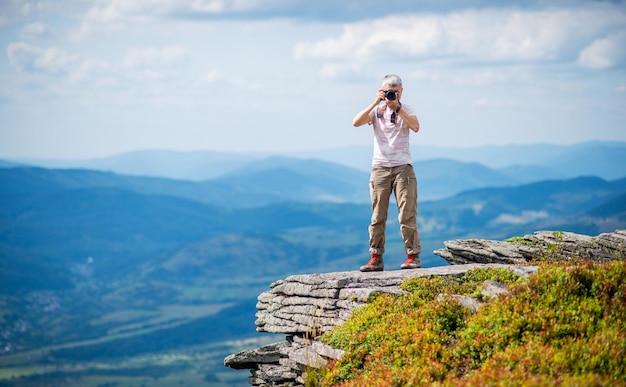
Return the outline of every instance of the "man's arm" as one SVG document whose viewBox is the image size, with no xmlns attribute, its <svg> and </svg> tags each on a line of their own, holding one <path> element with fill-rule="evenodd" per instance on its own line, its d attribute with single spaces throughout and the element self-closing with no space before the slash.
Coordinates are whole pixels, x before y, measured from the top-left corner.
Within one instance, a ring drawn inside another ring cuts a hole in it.
<svg viewBox="0 0 626 387">
<path fill-rule="evenodd" d="M 353 120 L 353 126 L 357 127 L 366 124 L 371 124 L 369 114 L 384 98 L 384 91 L 381 89 L 379 89 L 376 98 L 371 104 L 356 115 Z"/>
<path fill-rule="evenodd" d="M 416 115 L 409 115 L 401 106 L 400 101 L 394 100 L 396 101 L 388 101 L 387 106 L 395 111 L 399 107 L 401 108 L 397 114 L 400 116 L 410 129 L 417 133 L 419 130 L 419 122 Z"/>
<path fill-rule="evenodd" d="M 417 133 L 419 130 L 419 122 L 416 116 L 407 114 L 405 110 L 401 108 L 399 112 L 397 114 L 400 116 L 410 129 Z"/>
</svg>

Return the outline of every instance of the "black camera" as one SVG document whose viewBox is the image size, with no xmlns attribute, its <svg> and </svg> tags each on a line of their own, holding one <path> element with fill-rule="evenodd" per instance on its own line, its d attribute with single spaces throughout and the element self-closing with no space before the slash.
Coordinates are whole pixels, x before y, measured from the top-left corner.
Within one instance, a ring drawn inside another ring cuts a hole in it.
<svg viewBox="0 0 626 387">
<path fill-rule="evenodd" d="M 383 91 L 385 92 L 385 98 L 390 101 L 396 100 L 397 95 L 397 91 L 392 89 L 391 89 Z"/>
</svg>

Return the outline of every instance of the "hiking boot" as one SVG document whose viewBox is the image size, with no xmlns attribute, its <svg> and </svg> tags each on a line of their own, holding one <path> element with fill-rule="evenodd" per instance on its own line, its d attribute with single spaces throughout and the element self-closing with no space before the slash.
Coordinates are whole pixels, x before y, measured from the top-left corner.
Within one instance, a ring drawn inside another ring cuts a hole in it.
<svg viewBox="0 0 626 387">
<path fill-rule="evenodd" d="M 401 269 L 412 269 L 421 268 L 421 261 L 420 263 L 419 255 L 408 255 L 406 261 L 401 265 Z"/>
<path fill-rule="evenodd" d="M 360 271 L 365 272 L 379 271 L 383 271 L 384 269 L 384 265 L 382 255 L 372 254 L 371 253 L 371 258 L 367 264 L 363 266 L 360 267 Z"/>
</svg>

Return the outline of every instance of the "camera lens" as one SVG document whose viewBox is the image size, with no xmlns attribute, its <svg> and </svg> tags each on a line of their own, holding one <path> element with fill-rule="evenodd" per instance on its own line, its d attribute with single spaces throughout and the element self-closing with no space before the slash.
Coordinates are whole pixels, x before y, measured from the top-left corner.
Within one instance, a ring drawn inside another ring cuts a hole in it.
<svg viewBox="0 0 626 387">
<path fill-rule="evenodd" d="M 385 98 L 388 100 L 392 101 L 396 99 L 396 91 L 391 89 L 385 91 Z"/>
</svg>

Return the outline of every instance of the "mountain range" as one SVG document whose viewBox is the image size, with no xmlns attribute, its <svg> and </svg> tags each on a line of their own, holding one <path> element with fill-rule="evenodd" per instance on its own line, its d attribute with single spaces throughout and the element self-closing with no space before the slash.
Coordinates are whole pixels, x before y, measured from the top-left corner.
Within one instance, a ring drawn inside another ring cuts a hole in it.
<svg viewBox="0 0 626 387">
<path fill-rule="evenodd" d="M 38 166 L 48 168 L 73 168 L 112 172 L 120 175 L 161 177 L 178 180 L 207 181 L 206 193 L 192 197 L 211 195 L 224 197 L 232 194 L 233 204 L 250 202 L 232 191 L 226 196 L 218 178 L 263 179 L 262 171 L 279 168 L 286 169 L 284 177 L 277 180 L 273 193 L 282 189 L 286 197 L 298 195 L 281 186 L 299 175 L 309 180 L 308 192 L 318 192 L 320 200 L 359 202 L 366 203 L 369 195 L 367 182 L 372 151 L 370 147 L 350 147 L 279 155 L 264 153 L 247 153 L 206 151 L 186 152 L 155 150 L 136 151 L 104 158 L 83 160 L 56 160 L 26 159 L 0 160 L 0 168 L 12 166 Z M 510 186 L 547 180 L 559 180 L 584 176 L 594 176 L 609 180 L 626 177 L 626 142 L 602 142 L 596 141 L 567 146 L 544 144 L 505 146 L 489 146 L 474 148 L 456 148 L 413 146 L 412 151 L 421 200 L 433 200 L 445 198 L 469 189 Z M 326 185 L 338 185 L 340 195 L 325 197 L 322 191 Z M 237 190 L 245 193 L 245 183 L 241 181 Z M 348 180 L 343 182 L 333 179 L 334 174 Z M 334 168 L 337 172 L 326 176 L 322 174 Z"/>
<path fill-rule="evenodd" d="M 195 181 L 125 175 L 91 170 L 20 167 L 0 169 L 0 249 L 3 253 L 2 265 L 10 274 L 0 287 L 10 293 L 20 289 L 70 286 L 77 270 L 89 260 L 90 274 L 101 280 L 137 275 L 140 266 L 141 274 L 171 280 L 204 275 L 204 266 L 253 278 L 254 272 L 278 276 L 294 271 L 327 270 L 330 264 L 336 270 L 350 270 L 367 253 L 366 240 L 362 235 L 369 222 L 369 206 L 363 185 L 367 180 L 367 173 L 324 161 L 270 157 L 243 169 L 209 180 Z M 510 180 L 498 187 L 470 189 L 438 201 L 420 198 L 420 228 L 425 249 L 423 259 L 425 265 L 443 264 L 431 251 L 440 247 L 444 239 L 472 235 L 503 238 L 540 229 L 570 227 L 569 231 L 595 233 L 624 224 L 623 196 L 626 192 L 626 178 L 610 181 L 595 177 L 580 177 L 566 180 L 550 180 L 514 186 Z M 463 168 L 453 168 L 447 180 L 460 189 L 465 185 L 483 186 L 490 181 L 495 185 L 499 175 L 481 164 L 462 163 Z M 435 160 L 417 163 L 423 166 L 431 164 L 432 182 L 449 166 L 460 167 L 458 162 Z M 396 233 L 389 231 L 389 250 L 401 256 L 401 244 Z M 390 231 L 397 229 L 396 210 L 392 207 L 388 223 Z M 271 265 L 259 265 L 259 250 L 273 261 Z M 37 266 L 37 270 L 22 270 L 30 264 Z"/>
<path fill-rule="evenodd" d="M 157 176 L 190 180 L 204 180 L 227 174 L 259 160 L 274 156 L 281 156 L 292 158 L 322 160 L 368 172 L 371 162 L 372 146 L 352 146 L 308 151 L 274 153 L 268 152 L 181 151 L 161 150 L 143 150 L 124 153 L 107 157 L 90 159 L 37 159 L 19 158 L 0 160 L 0 166 L 13 165 L 27 165 L 51 168 L 77 168 L 110 171 L 122 174 L 148 176 Z M 410 146 L 414 161 L 445 159 L 470 163 L 478 163 L 496 170 L 521 167 L 533 167 L 535 171 L 543 170 L 552 174 L 551 178 L 564 178 L 582 175 L 594 175 L 609 180 L 623 177 L 626 146 L 626 142 L 606 141 L 592 141 L 570 145 L 541 144 L 488 146 L 464 148 L 453 148 L 421 145 L 418 141 Z"/>
<path fill-rule="evenodd" d="M 248 155 L 204 153 L 140 152 L 105 160 L 96 168 L 34 166 L 11 160 L 0 162 L 0 352 L 0 366 L 30 367 L 54 363 L 57 368 L 69 361 L 82 363 L 84 369 L 133 355 L 137 361 L 145 354 L 190 348 L 188 354 L 198 353 L 197 345 L 207 345 L 205 363 L 222 368 L 222 354 L 235 352 L 228 340 L 247 338 L 231 327 L 252 324 L 254 297 L 275 280 L 294 273 L 354 270 L 367 259 L 367 227 L 370 215 L 367 168 L 332 161 L 332 157 L 353 157 L 359 152 L 352 152 L 328 152 L 325 159 L 271 155 Z M 552 146 L 537 146 L 535 155 L 526 154 L 528 164 L 516 164 L 530 148 L 509 149 L 509 165 L 501 160 L 487 166 L 462 151 L 455 154 L 436 153 L 436 158 L 415 160 L 420 192 L 419 222 L 425 267 L 447 264 L 431 252 L 442 247 L 444 240 L 470 237 L 502 239 L 543 229 L 579 232 L 591 235 L 626 227 L 626 176 L 623 143 L 590 143 L 579 146 L 559 147 L 550 164 L 543 162 Z M 386 262 L 391 270 L 404 260 L 395 208 L 390 208 Z M 188 372 L 153 365 L 136 373 L 155 372 Z M 216 334 L 199 334 L 205 324 L 219 324 L 223 321 Z M 18 355 L 29 349 L 30 363 Z M 497 154 L 496 149 L 482 149 L 483 153 Z M 189 363 L 189 372 L 199 372 Z"/>
</svg>

